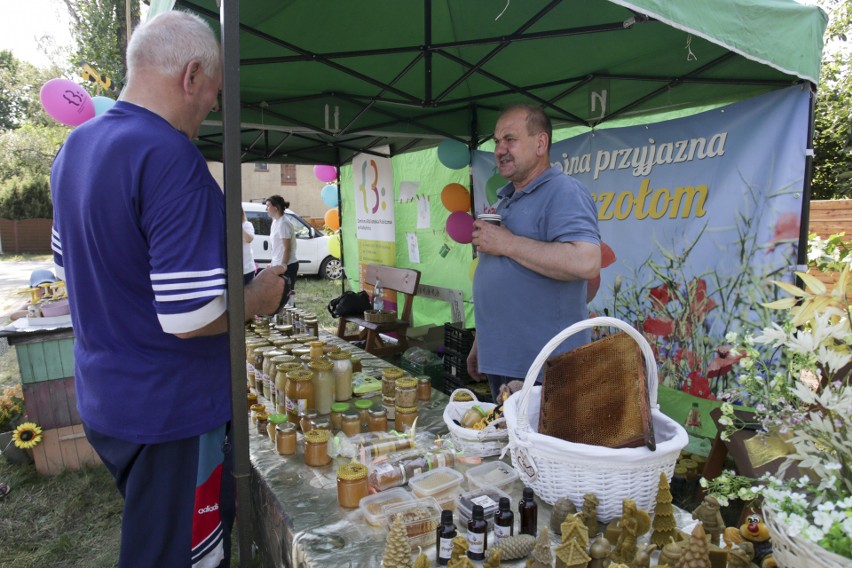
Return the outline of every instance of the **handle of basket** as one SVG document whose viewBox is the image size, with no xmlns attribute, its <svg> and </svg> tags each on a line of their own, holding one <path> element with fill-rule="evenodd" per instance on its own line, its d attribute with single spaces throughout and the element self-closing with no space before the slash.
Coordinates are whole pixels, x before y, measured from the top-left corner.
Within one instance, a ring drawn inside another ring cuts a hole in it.
<svg viewBox="0 0 852 568">
<path fill-rule="evenodd" d="M 651 407 L 656 407 L 657 403 L 658 370 L 651 346 L 643 336 L 630 325 L 619 319 L 608 317 L 597 317 L 578 322 L 561 331 L 544 346 L 534 360 L 525 378 L 523 386 L 519 393 L 518 415 L 517 420 L 518 430 L 529 431 L 529 423 L 527 415 L 530 394 L 541 369 L 551 354 L 564 340 L 581 331 L 598 326 L 615 327 L 627 333 L 639 346 L 645 360 L 645 371 L 648 387 Z"/>
<path fill-rule="evenodd" d="M 455 401 L 454 397 L 455 397 L 456 393 L 465 393 L 469 394 L 472 398 L 472 402 L 480 402 L 478 398 L 474 392 L 468 389 L 464 388 L 459 388 L 454 390 L 450 396 L 450 402 Z"/>
</svg>

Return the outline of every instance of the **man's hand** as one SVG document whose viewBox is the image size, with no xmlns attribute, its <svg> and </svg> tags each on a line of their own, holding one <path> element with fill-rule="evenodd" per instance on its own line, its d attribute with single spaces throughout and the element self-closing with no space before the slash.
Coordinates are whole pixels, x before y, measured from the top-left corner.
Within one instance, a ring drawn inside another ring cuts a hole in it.
<svg viewBox="0 0 852 568">
<path fill-rule="evenodd" d="M 468 374 L 474 381 L 479 382 L 485 379 L 485 375 L 479 372 L 478 365 L 478 348 L 475 338 L 472 347 L 467 359 L 467 368 Z"/>
<path fill-rule="evenodd" d="M 266 315 L 274 313 L 280 304 L 285 285 L 285 281 L 282 277 L 285 271 L 285 266 L 271 266 L 261 271 L 245 288 L 245 315 L 248 320 L 256 315 Z"/>
<path fill-rule="evenodd" d="M 477 251 L 495 256 L 505 256 L 509 243 L 515 235 L 505 227 L 496 225 L 477 219 L 474 223 L 474 227 L 472 235 L 472 243 L 475 247 Z"/>
</svg>

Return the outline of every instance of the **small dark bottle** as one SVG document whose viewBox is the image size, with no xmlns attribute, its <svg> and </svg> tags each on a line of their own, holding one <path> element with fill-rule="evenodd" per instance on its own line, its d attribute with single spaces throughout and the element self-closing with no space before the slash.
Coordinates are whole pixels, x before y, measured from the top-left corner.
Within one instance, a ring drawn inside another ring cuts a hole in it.
<svg viewBox="0 0 852 568">
<path fill-rule="evenodd" d="M 487 548 L 487 535 L 488 525 L 484 518 L 484 511 L 482 505 L 474 505 L 472 511 L 472 518 L 468 523 L 468 538 L 469 548 L 466 555 L 473 560 L 483 560 L 485 556 L 485 551 Z"/>
<path fill-rule="evenodd" d="M 499 500 L 499 508 L 495 515 L 494 522 L 494 540 L 495 544 L 506 538 L 514 535 L 514 513 L 511 511 L 509 498 L 502 496 Z"/>
<path fill-rule="evenodd" d="M 519 534 L 528 534 L 533 536 L 537 536 L 537 516 L 538 514 L 537 503 L 535 502 L 533 489 L 526 486 L 523 490 L 523 494 L 522 498 L 519 502 L 519 509 L 520 525 Z"/>
<path fill-rule="evenodd" d="M 453 548 L 452 540 L 458 535 L 453 520 L 453 513 L 449 510 L 443 510 L 441 514 L 441 523 L 437 530 L 437 540 L 436 544 L 437 556 L 437 561 L 438 565 L 447 565 L 451 557 Z"/>
</svg>

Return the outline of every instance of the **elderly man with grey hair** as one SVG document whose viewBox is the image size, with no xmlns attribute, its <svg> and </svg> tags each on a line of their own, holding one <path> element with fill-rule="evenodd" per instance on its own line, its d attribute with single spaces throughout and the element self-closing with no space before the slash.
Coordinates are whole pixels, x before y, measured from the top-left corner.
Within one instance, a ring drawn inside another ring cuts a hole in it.
<svg viewBox="0 0 852 568">
<path fill-rule="evenodd" d="M 221 80 L 220 46 L 207 22 L 187 13 L 168 11 L 137 27 L 127 48 L 128 82 L 119 100 L 110 110 L 76 128 L 56 157 L 50 176 L 55 218 L 52 243 L 58 274 L 67 284 L 75 336 L 75 380 L 78 408 L 88 439 L 113 476 L 125 501 L 119 567 L 150 567 L 227 566 L 230 559 L 230 534 L 235 506 L 229 433 L 231 409 L 227 323 L 224 197 L 193 142 L 207 113 L 216 109 Z M 283 294 L 282 266 L 265 270 L 245 288 L 244 305 L 246 318 L 275 311 Z"/>
</svg>

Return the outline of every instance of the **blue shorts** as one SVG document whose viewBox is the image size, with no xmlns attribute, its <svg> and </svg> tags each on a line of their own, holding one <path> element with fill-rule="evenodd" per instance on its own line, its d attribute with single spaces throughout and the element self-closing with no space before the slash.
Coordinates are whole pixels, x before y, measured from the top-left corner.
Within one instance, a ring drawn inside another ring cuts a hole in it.
<svg viewBox="0 0 852 568">
<path fill-rule="evenodd" d="M 235 487 L 233 477 L 233 458 L 226 424 L 202 435 L 171 442 L 156 444 L 138 444 L 111 437 L 84 427 L 87 438 L 113 476 L 125 502 L 123 511 L 119 568 L 202 567 L 227 567 L 230 563 L 230 535 L 235 513 Z"/>
</svg>

